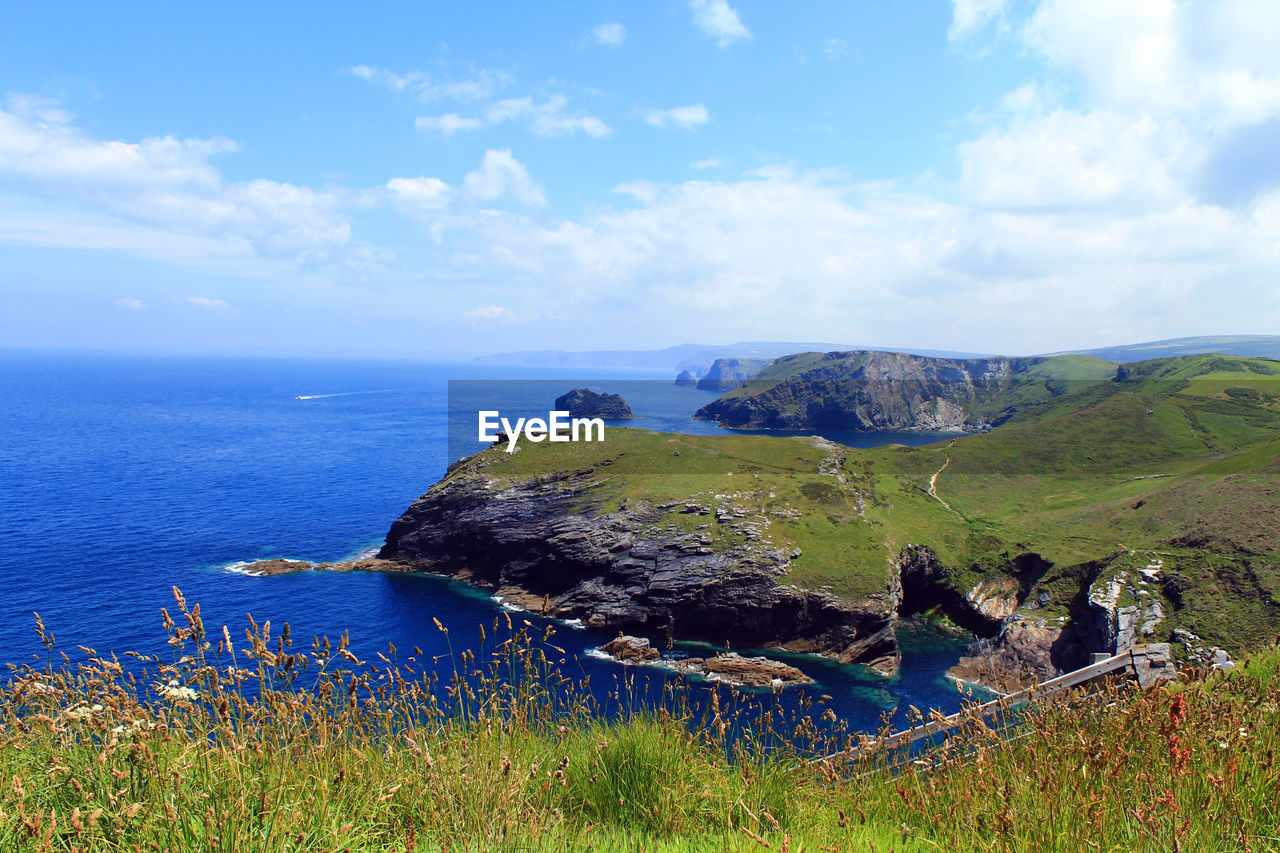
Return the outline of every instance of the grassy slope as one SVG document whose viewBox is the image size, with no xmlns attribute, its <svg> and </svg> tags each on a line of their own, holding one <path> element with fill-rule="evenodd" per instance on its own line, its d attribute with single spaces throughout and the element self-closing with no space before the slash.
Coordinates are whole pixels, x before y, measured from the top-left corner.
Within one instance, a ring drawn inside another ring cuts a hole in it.
<svg viewBox="0 0 1280 853">
<path fill-rule="evenodd" d="M 821 710 L 756 716 L 747 740 L 726 742 L 727 706 L 695 707 L 686 688 L 666 694 L 659 709 L 636 706 L 619 687 L 620 710 L 604 718 L 587 693 L 544 657 L 528 628 L 496 623 L 479 655 L 451 661 L 461 675 L 456 705 L 443 700 L 450 660 L 431 665 L 390 648 L 382 661 L 358 662 L 345 647 L 319 643 L 304 652 L 256 627 L 230 652 L 222 640 L 208 647 L 198 611 L 183 609 L 171 630 L 175 663 L 143 662 L 135 689 L 111 659 L 92 659 L 76 672 L 20 671 L 0 691 L 0 849 L 8 851 L 236 850 L 399 851 L 581 850 L 713 851 L 1002 850 L 1273 850 L 1280 832 L 1276 752 L 1280 750 L 1280 653 L 1270 648 L 1235 673 L 1198 677 L 1188 684 L 1031 712 L 1025 736 L 1000 745 L 983 725 L 966 726 L 952 742 L 894 773 L 876 761 L 849 769 L 810 763 L 787 745 L 823 726 Z M 844 737 L 835 733 L 817 746 L 824 755 Z"/>
<path fill-rule="evenodd" d="M 765 544 L 802 550 L 792 566 L 792 581 L 806 587 L 826 587 L 853 600 L 885 589 L 889 561 L 908 543 L 928 544 L 954 569 L 954 583 L 965 588 L 984 572 L 999 571 L 1010 556 L 1035 551 L 1055 565 L 1042 582 L 1052 599 L 1051 612 L 1061 612 L 1090 562 L 1103 563 L 1105 572 L 1130 571 L 1159 558 L 1196 591 L 1185 598 L 1196 605 L 1180 609 L 1160 590 L 1171 627 L 1189 627 L 1213 642 L 1230 647 L 1260 642 L 1277 629 L 1276 610 L 1265 602 L 1280 597 L 1280 363 L 1215 355 L 1130 364 L 1128 380 L 1097 382 L 1094 360 L 1076 356 L 1032 366 L 1046 379 L 1068 382 L 1059 393 L 1022 408 L 1009 423 L 987 434 L 922 447 L 843 451 L 842 480 L 819 471 L 832 452 L 804 438 L 696 437 L 611 429 L 604 444 L 529 445 L 513 456 L 489 450 L 452 474 L 523 479 L 559 471 L 583 471 L 593 487 L 581 498 L 584 510 L 609 511 L 624 500 L 679 505 L 669 509 L 659 524 L 708 536 L 718 544 L 743 540 L 711 516 L 681 512 L 686 499 L 712 507 L 739 508 L 758 524 Z M 930 478 L 938 471 L 936 500 L 927 494 Z"/>
</svg>

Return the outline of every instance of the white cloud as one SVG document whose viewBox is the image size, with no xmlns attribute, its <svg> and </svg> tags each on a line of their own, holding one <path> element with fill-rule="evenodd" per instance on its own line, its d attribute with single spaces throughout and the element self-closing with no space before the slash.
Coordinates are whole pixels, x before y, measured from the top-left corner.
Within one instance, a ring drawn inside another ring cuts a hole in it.
<svg viewBox="0 0 1280 853">
<path fill-rule="evenodd" d="M 952 0 L 952 20 L 948 30 L 948 40 L 957 41 L 970 37 L 1004 15 L 1008 0 Z"/>
<path fill-rule="evenodd" d="M 140 300 L 135 298 L 122 297 L 114 300 L 114 304 L 119 307 L 134 311 L 141 311 L 147 308 L 146 304 Z"/>
<path fill-rule="evenodd" d="M 70 124 L 74 118 L 73 114 L 66 110 L 60 102 L 39 95 L 10 92 L 7 96 L 8 109 L 16 115 L 24 119 L 33 120 L 49 124 Z"/>
<path fill-rule="evenodd" d="M 485 123 L 478 119 L 470 117 L 462 117 L 455 113 L 447 113 L 437 116 L 420 116 L 415 119 L 415 127 L 421 130 L 437 130 L 447 138 L 457 131 L 464 130 L 475 130 L 483 127 Z"/>
<path fill-rule="evenodd" d="M 624 25 L 617 22 L 597 24 L 591 31 L 593 40 L 598 44 L 608 46 L 620 46 L 625 40 L 627 33 Z"/>
<path fill-rule="evenodd" d="M 1007 94 L 978 137 L 961 144 L 957 150 L 965 190 L 978 204 L 1047 209 L 1108 207 L 1116 212 L 1150 210 L 1201 200 L 1245 205 L 1280 179 L 1266 168 L 1237 169 L 1226 165 L 1274 135 L 1268 123 L 1280 120 L 1280 58 L 1259 46 L 1280 43 L 1280 15 L 1261 16 L 1245 11 L 1249 3 L 1194 0 L 1134 0 L 1120 4 L 1103 0 L 1042 0 L 1015 33 L 1023 48 L 1042 59 L 1052 77 L 1046 82 L 1024 85 Z"/>
<path fill-rule="evenodd" d="M 490 202 L 508 195 L 525 204 L 540 205 L 546 203 L 541 188 L 529 175 L 526 167 L 513 157 L 510 150 L 490 150 L 486 151 L 479 167 L 465 176 L 463 183 L 463 192 L 469 199 L 480 202 Z"/>
<path fill-rule="evenodd" d="M 568 97 L 556 93 L 540 103 L 530 96 L 505 99 L 493 102 L 484 107 L 479 117 L 464 117 L 451 113 L 438 116 L 424 116 L 416 118 L 415 127 L 424 130 L 436 130 L 447 136 L 459 130 L 472 130 L 509 122 L 522 122 L 536 135 L 547 137 L 566 136 L 581 132 L 593 138 L 603 138 L 612 134 L 612 128 L 599 118 L 581 113 L 568 111 Z"/>
<path fill-rule="evenodd" d="M 742 22 L 737 13 L 726 0 L 689 0 L 689 6 L 693 13 L 694 23 L 704 34 L 713 39 L 723 48 L 739 40 L 750 40 L 753 34 Z"/>
<path fill-rule="evenodd" d="M 231 306 L 225 301 L 221 299 L 198 296 L 189 296 L 185 299 L 188 303 L 202 310 L 214 313 L 225 313 L 231 310 Z"/>
<path fill-rule="evenodd" d="M 57 207 L 68 220 L 84 221 L 84 214 L 108 218 L 157 232 L 200 238 L 226 244 L 225 253 L 311 262 L 332 258 L 350 242 L 350 227 L 336 195 L 302 186 L 265 180 L 227 182 L 211 161 L 215 156 L 238 150 L 235 143 L 225 139 L 181 139 L 171 136 L 146 138 L 138 142 L 95 139 L 67 121 L 67 112 L 43 102 L 34 113 L 30 102 L 8 98 L 7 109 L 0 109 L 0 174 L 20 181 L 30 198 L 27 206 L 48 217 L 48 207 Z M 94 226 L 100 234 L 105 223 L 99 219 Z M 78 230 L 68 229 L 69 240 Z"/>
<path fill-rule="evenodd" d="M 527 121 L 532 131 L 537 135 L 550 137 L 572 134 L 581 131 L 594 138 L 602 138 L 611 134 L 613 129 L 596 117 L 580 114 L 571 114 L 566 111 L 567 97 L 556 93 L 540 104 L 530 97 L 501 100 L 491 105 L 486 112 L 486 119 L 492 124 L 513 120 Z"/>
<path fill-rule="evenodd" d="M 396 200 L 404 203 L 415 209 L 442 209 L 448 206 L 452 190 L 444 181 L 433 177 L 417 177 L 415 178 L 393 178 L 387 182 L 386 187 L 394 196 Z"/>
<path fill-rule="evenodd" d="M 424 71 L 414 71 L 399 73 L 383 68 L 361 65 L 347 69 L 356 77 L 385 87 L 393 91 L 410 93 L 423 103 L 439 100 L 481 100 L 491 98 L 513 81 L 511 75 L 499 69 L 479 68 L 469 68 L 467 73 L 459 78 L 449 77 L 438 77 Z"/>
<path fill-rule="evenodd" d="M 724 168 L 726 164 L 723 159 L 716 157 L 711 157 L 695 161 L 690 164 L 690 168 L 697 170 L 720 169 Z"/>
<path fill-rule="evenodd" d="M 684 129 L 692 129 L 709 121 L 708 113 L 704 105 L 700 103 L 695 105 L 684 106 L 667 109 L 650 109 L 645 114 L 645 121 L 653 126 L 664 127 L 669 123 Z"/>
</svg>

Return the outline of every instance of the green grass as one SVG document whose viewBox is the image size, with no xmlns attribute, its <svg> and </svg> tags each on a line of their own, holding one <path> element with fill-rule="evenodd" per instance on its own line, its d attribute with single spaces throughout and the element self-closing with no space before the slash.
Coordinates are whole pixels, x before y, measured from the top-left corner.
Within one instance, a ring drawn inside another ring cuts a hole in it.
<svg viewBox="0 0 1280 853">
<path fill-rule="evenodd" d="M 293 851 L 645 850 L 649 851 L 1074 850 L 1268 850 L 1279 845 L 1280 649 L 1264 649 L 1231 674 L 1192 673 L 1187 682 L 1138 694 L 1116 684 L 1101 700 L 1067 702 L 1031 711 L 1019 737 L 1003 741 L 974 721 L 947 743 L 898 768 L 874 756 L 857 765 L 810 761 L 786 744 L 821 728 L 824 721 L 782 713 L 759 718 L 747 739 L 730 743 L 724 734 L 733 706 L 695 710 L 685 686 L 673 685 L 656 708 L 635 705 L 621 683 L 609 718 L 521 624 L 494 624 L 483 650 L 431 662 L 390 648 L 377 660 L 357 661 L 345 644 L 317 641 L 306 651 L 256 625 L 232 651 L 229 634 L 207 638 L 197 609 L 182 606 L 178 624 L 169 623 L 174 659 L 141 658 L 126 675 L 114 658 L 94 655 L 75 669 L 16 670 L 0 691 L 0 844 L 5 851 Z M 835 733 L 818 744 L 821 753 L 852 741 Z"/>
</svg>

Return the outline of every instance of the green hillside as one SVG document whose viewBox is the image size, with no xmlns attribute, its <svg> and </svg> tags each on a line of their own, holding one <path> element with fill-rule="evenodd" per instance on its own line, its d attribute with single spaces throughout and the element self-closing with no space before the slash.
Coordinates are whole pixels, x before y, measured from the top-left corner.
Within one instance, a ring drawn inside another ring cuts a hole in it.
<svg viewBox="0 0 1280 853">
<path fill-rule="evenodd" d="M 1133 364 L 1117 378 L 1097 382 L 1094 363 L 1076 358 L 1033 365 L 1047 382 L 1066 382 L 989 433 L 921 446 L 855 450 L 804 437 L 725 436 L 698 437 L 613 428 L 600 444 L 528 445 L 514 456 L 492 449 L 472 458 L 450 475 L 517 479 L 544 478 L 553 489 L 568 471 L 586 475 L 591 485 L 579 497 L 584 512 L 609 512 L 625 502 L 648 502 L 660 511 L 655 526 L 697 531 L 716 547 L 741 536 L 720 523 L 718 510 L 755 520 L 762 546 L 801 549 L 791 568 L 791 582 L 857 599 L 886 590 L 890 563 L 907 544 L 927 544 L 952 571 L 949 581 L 961 590 L 985 576 L 1011 571 L 1011 560 L 1022 552 L 1040 554 L 1048 563 L 1041 575 L 1019 580 L 1052 599 L 1042 613 L 1064 612 L 1093 578 L 1160 560 L 1170 581 L 1156 591 L 1169 615 L 1161 631 L 1183 626 L 1225 648 L 1260 642 L 1280 627 L 1280 362 L 1212 355 Z M 689 502 L 718 509 L 707 515 L 687 511 Z"/>
</svg>

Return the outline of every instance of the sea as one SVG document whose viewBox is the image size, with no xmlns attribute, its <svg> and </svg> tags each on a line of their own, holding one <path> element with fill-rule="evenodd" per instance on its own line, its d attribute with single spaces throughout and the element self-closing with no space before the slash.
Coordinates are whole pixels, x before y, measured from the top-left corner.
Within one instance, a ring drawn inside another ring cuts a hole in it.
<svg viewBox="0 0 1280 853">
<path fill-rule="evenodd" d="M 0 664 L 43 666 L 47 658 L 35 629 L 36 613 L 74 662 L 87 647 L 99 653 L 167 653 L 160 608 L 173 609 L 174 586 L 200 608 L 211 634 L 224 624 L 238 637 L 249 619 L 290 625 L 295 638 L 349 634 L 352 652 L 365 659 L 389 647 L 423 649 L 428 657 L 451 652 L 433 619 L 447 627 L 456 654 L 503 610 L 487 593 L 430 575 L 313 572 L 256 578 L 239 570 L 249 561 L 276 557 L 333 562 L 371 553 L 403 510 L 442 476 L 452 459 L 474 448 L 458 438 L 481 397 L 513 413 L 549 410 L 555 395 L 577 387 L 622 394 L 638 417 L 615 426 L 709 435 L 729 432 L 691 415 L 717 393 L 673 385 L 673 374 L 402 361 L 141 356 L 0 349 Z M 817 680 L 814 686 L 786 690 L 787 703 L 819 699 L 854 730 L 875 730 L 885 719 L 902 726 L 909 707 L 955 711 L 963 698 L 944 673 L 963 654 L 964 642 L 926 629 L 904 632 L 902 673 L 892 678 L 810 657 L 779 655 Z M 626 667 L 591 653 L 610 637 L 570 623 L 553 623 L 555 644 L 566 652 L 565 674 L 605 686 L 631 675 L 657 688 L 676 676 L 654 667 Z M 892 433 L 825 433 L 833 440 L 856 447 L 936 441 L 938 436 Z M 705 649 L 677 646 L 676 653 L 705 654 Z M 722 686 L 694 683 L 695 690 L 728 690 Z"/>
</svg>

